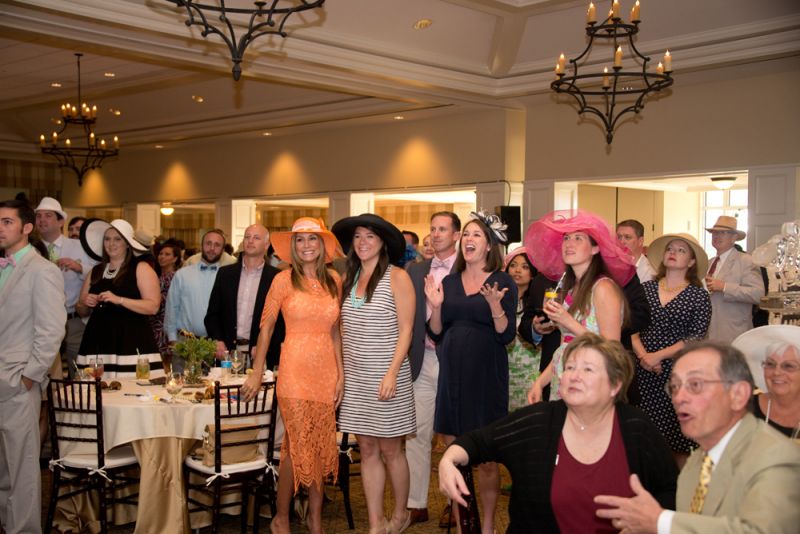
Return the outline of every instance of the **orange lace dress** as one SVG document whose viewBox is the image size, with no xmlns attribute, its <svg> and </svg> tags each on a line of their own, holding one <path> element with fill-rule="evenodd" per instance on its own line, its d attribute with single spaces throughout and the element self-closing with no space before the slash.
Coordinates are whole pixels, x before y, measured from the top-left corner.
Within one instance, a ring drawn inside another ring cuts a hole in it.
<svg viewBox="0 0 800 534">
<path fill-rule="evenodd" d="M 289 444 L 285 440 L 281 452 L 281 461 L 290 455 L 294 473 L 294 492 L 300 485 L 321 487 L 328 474 L 336 477 L 338 468 L 335 408 L 333 399 L 337 377 L 337 367 L 331 328 L 337 327 L 340 309 L 338 299 L 331 296 L 319 282 L 305 282 L 305 288 L 302 292 L 292 287 L 290 270 L 279 273 L 274 279 L 267 296 L 261 320 L 262 326 L 267 316 L 274 318 L 281 312 L 286 326 L 286 335 L 281 350 L 279 377 L 277 383 L 277 397 Z M 341 292 L 341 281 L 334 272 L 337 285 Z"/>
</svg>

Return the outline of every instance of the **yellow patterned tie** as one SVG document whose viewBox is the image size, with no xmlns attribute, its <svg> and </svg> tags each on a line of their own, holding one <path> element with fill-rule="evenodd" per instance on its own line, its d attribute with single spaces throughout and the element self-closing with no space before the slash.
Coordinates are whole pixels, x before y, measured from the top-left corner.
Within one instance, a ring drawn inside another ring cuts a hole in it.
<svg viewBox="0 0 800 534">
<path fill-rule="evenodd" d="M 703 508 L 704 501 L 708 491 L 708 487 L 710 482 L 712 469 L 713 469 L 714 463 L 710 456 L 706 454 L 704 457 L 700 472 L 699 481 L 694 495 L 691 502 L 690 513 L 701 513 Z"/>
<path fill-rule="evenodd" d="M 48 259 L 53 262 L 55 262 L 59 259 L 57 251 L 56 252 L 54 243 L 50 243 L 47 247 L 48 255 Z"/>
</svg>

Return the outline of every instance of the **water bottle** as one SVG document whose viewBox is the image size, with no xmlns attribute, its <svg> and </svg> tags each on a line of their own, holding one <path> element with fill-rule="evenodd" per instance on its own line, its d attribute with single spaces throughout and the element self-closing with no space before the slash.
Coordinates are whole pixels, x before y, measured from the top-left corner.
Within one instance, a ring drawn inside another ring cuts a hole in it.
<svg viewBox="0 0 800 534">
<path fill-rule="evenodd" d="M 231 375 L 232 363 L 228 352 L 226 351 L 223 356 L 220 366 L 222 370 L 222 376 L 221 380 L 224 384 Z"/>
</svg>

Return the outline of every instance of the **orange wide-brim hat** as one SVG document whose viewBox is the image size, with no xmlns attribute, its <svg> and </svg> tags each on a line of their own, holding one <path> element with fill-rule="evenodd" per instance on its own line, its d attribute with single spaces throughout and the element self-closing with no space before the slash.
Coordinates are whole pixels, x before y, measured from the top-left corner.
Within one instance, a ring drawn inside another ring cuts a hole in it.
<svg viewBox="0 0 800 534">
<path fill-rule="evenodd" d="M 302 233 L 313 233 L 319 235 L 323 240 L 325 251 L 325 263 L 331 263 L 333 259 L 341 254 L 336 253 L 340 249 L 338 241 L 334 235 L 325 226 L 324 222 L 320 219 L 309 217 L 301 217 L 295 221 L 290 231 L 278 232 L 271 234 L 271 243 L 277 256 L 282 260 L 291 264 L 291 254 L 292 238 L 293 234 Z"/>
</svg>

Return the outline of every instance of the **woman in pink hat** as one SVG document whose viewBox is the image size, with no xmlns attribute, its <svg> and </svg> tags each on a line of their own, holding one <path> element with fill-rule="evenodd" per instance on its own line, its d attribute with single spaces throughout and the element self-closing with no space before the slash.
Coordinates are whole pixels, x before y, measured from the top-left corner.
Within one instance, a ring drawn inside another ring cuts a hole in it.
<svg viewBox="0 0 800 534">
<path fill-rule="evenodd" d="M 529 402 L 533 403 L 542 400 L 542 391 L 547 384 L 551 385 L 550 400 L 560 399 L 558 387 L 561 373 L 561 357 L 567 345 L 575 337 L 589 331 L 608 339 L 619 340 L 627 314 L 627 305 L 621 289 L 635 275 L 635 261 L 629 253 L 618 245 L 608 225 L 597 215 L 581 210 L 561 210 L 552 212 L 533 223 L 526 233 L 524 243 L 531 261 L 538 270 L 554 282 L 557 290 L 566 295 L 562 304 L 556 299 L 548 300 L 543 307 L 547 319 L 535 317 L 533 326 L 537 333 L 544 335 L 558 328 L 562 335 L 562 342 L 549 365 L 533 383 L 528 395 Z"/>
<path fill-rule="evenodd" d="M 309 514 L 307 520 L 310 531 L 315 534 L 321 533 L 322 486 L 329 476 L 336 478 L 338 467 L 338 450 L 336 442 L 336 409 L 341 401 L 343 388 L 343 372 L 339 322 L 339 304 L 341 284 L 338 274 L 325 265 L 332 261 L 338 242 L 320 220 L 302 216 L 294 223 L 291 231 L 273 233 L 271 241 L 276 253 L 282 259 L 291 261 L 291 268 L 275 276 L 265 302 L 252 373 L 241 389 L 246 398 L 252 398 L 260 384 L 265 367 L 266 355 L 279 313 L 283 316 L 286 327 L 286 336 L 281 349 L 280 379 L 277 383 L 277 396 L 286 431 L 282 444 L 277 499 L 277 512 L 270 525 L 270 532 L 289 534 L 290 530 L 289 513 L 292 497 L 302 484 L 309 489 Z"/>
</svg>

